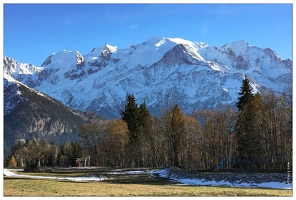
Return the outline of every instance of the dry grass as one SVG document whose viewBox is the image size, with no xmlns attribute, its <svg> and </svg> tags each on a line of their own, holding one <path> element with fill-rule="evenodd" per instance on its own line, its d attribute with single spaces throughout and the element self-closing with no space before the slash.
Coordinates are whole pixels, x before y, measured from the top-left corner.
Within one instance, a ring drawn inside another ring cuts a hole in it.
<svg viewBox="0 0 296 200">
<path fill-rule="evenodd" d="M 93 196 L 115 196 L 119 197 L 126 196 L 195 196 L 292 196 L 292 191 L 273 189 L 254 189 L 242 188 L 220 187 L 209 187 L 187 186 L 167 185 L 163 185 L 139 183 L 129 183 L 107 182 L 75 182 L 51 180 L 28 179 L 4 177 L 4 196 L 26 197 L 27 196 L 43 197 L 64 196 L 86 197 Z"/>
</svg>

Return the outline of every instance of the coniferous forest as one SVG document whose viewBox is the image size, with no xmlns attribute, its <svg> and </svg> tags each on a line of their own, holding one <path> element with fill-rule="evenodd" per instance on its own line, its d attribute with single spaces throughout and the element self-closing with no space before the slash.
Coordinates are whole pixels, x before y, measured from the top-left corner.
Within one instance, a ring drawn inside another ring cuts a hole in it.
<svg viewBox="0 0 296 200">
<path fill-rule="evenodd" d="M 29 169 L 36 169 L 40 166 L 87 166 L 91 165 L 117 167 L 168 167 L 172 166 L 190 170 L 212 170 L 236 168 L 249 169 L 286 169 L 287 163 L 292 163 L 292 92 L 288 93 L 276 94 L 272 91 L 264 91 L 260 93 L 252 92 L 248 79 L 246 76 L 242 83 L 235 108 L 230 106 L 222 106 L 212 110 L 196 110 L 190 115 L 186 115 L 179 106 L 173 104 L 168 108 L 163 110 L 159 118 L 150 115 L 145 102 L 138 103 L 133 94 L 127 94 L 126 103 L 120 114 L 122 118 L 111 120 L 101 120 L 81 125 L 78 135 L 80 139 L 79 143 L 69 141 L 58 147 L 53 143 L 49 144 L 42 140 L 27 140 L 23 143 L 19 141 L 14 145 L 8 158 L 4 164 L 9 167 L 25 167 Z"/>
</svg>

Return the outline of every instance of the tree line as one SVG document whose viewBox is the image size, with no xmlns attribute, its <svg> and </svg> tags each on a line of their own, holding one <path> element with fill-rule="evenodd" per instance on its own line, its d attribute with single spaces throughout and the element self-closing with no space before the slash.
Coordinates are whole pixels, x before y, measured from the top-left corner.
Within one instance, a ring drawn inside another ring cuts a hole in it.
<svg viewBox="0 0 296 200">
<path fill-rule="evenodd" d="M 127 94 L 125 108 L 120 112 L 121 119 L 101 120 L 81 125 L 78 135 L 80 139 L 80 143 L 67 142 L 58 148 L 54 143 L 48 144 L 42 140 L 38 141 L 34 140 L 22 143 L 19 141 L 12 149 L 11 154 L 6 163 L 7 166 L 26 166 L 30 168 L 41 166 L 78 166 L 93 165 L 119 167 L 168 167 L 173 166 L 185 169 L 212 170 L 223 168 L 265 169 L 286 168 L 288 162 L 292 163 L 292 97 L 286 93 L 276 94 L 272 91 L 266 91 L 254 94 L 251 90 L 249 81 L 246 76 L 242 83 L 236 105 L 237 109 L 230 106 L 221 107 L 214 110 L 198 110 L 189 115 L 185 114 L 177 104 L 163 111 L 159 118 L 150 115 L 145 103 L 138 104 L 133 94 Z"/>
</svg>

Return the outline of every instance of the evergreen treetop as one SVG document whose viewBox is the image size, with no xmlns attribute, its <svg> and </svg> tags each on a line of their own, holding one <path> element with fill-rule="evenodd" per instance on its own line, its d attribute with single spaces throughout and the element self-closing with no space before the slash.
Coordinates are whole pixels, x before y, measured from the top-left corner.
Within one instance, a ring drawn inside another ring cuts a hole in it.
<svg viewBox="0 0 296 200">
<path fill-rule="evenodd" d="M 143 126 L 144 122 L 150 115 L 148 109 L 147 109 L 145 101 L 138 107 L 135 98 L 133 94 L 128 94 L 126 100 L 127 101 L 125 107 L 126 108 L 122 111 L 121 112 L 121 118 L 127 123 L 128 129 L 130 133 L 130 138 L 134 140 L 136 140 L 138 137 L 140 133 L 141 126 Z"/>
<path fill-rule="evenodd" d="M 128 94 L 126 100 L 125 110 L 121 111 L 121 118 L 127 123 L 130 134 L 130 138 L 133 139 L 137 139 L 137 138 L 139 134 L 139 126 L 140 128 L 139 120 L 139 116 L 138 107 L 135 98 L 133 94 Z"/>
<path fill-rule="evenodd" d="M 237 108 L 238 106 L 239 111 L 243 110 L 243 107 L 255 96 L 253 96 L 249 81 L 247 77 L 245 76 L 244 75 L 244 80 L 243 80 L 241 88 L 240 87 L 240 92 L 237 94 L 239 94 L 238 101 L 236 104 Z"/>
</svg>

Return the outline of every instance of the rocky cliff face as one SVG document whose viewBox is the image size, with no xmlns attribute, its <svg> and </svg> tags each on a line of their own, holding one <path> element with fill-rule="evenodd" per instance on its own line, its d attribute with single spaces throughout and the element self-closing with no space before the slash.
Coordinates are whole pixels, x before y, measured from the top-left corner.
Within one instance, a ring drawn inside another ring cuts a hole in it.
<svg viewBox="0 0 296 200">
<path fill-rule="evenodd" d="M 119 117 L 120 111 L 124 106 L 127 93 L 133 93 L 139 103 L 145 101 L 148 108 L 152 114 L 159 116 L 161 111 L 173 103 L 177 104 L 188 114 L 197 109 L 214 108 L 218 105 L 234 104 L 244 75 L 247 75 L 250 80 L 253 91 L 257 92 L 265 88 L 270 88 L 277 92 L 283 92 L 287 86 L 292 84 L 292 60 L 282 60 L 272 49 L 263 49 L 249 44 L 244 40 L 227 44 L 219 48 L 200 42 L 193 42 L 178 38 L 154 37 L 140 44 L 133 45 L 129 48 L 122 49 L 106 44 L 102 47 L 94 48 L 91 52 L 84 56 L 78 52 L 64 51 L 53 54 L 47 58 L 41 67 L 16 62 L 10 58 L 4 57 L 4 73 L 31 87 L 36 89 L 60 101 L 71 108 L 82 111 L 90 111 L 95 112 L 107 118 L 114 118 Z"/>
</svg>

